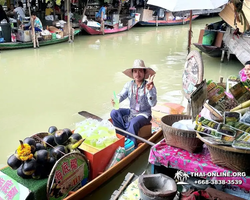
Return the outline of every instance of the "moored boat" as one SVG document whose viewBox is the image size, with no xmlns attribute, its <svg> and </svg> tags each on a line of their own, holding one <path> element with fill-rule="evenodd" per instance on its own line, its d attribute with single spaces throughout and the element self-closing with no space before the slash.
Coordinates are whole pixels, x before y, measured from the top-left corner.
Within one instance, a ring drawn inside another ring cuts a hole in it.
<svg viewBox="0 0 250 200">
<path fill-rule="evenodd" d="M 164 20 L 154 20 L 156 19 L 152 20 L 144 21 L 139 21 L 138 24 L 142 26 L 164 26 L 179 25 L 188 23 L 190 20 L 190 18 L 188 17 L 184 18 L 184 17 L 180 18 Z M 196 19 L 199 15 L 193 15 L 192 18 L 192 20 Z"/>
<path fill-rule="evenodd" d="M 117 24 L 113 25 L 109 24 L 106 23 L 105 25 L 104 34 L 110 34 L 117 33 L 121 32 L 126 31 L 132 28 L 137 22 L 131 19 L 126 21 L 126 24 L 124 24 L 121 26 L 120 26 Z M 91 35 L 101 35 L 103 34 L 100 28 L 95 28 L 97 27 L 90 26 L 85 23 L 81 22 L 80 25 L 81 28 L 87 33 Z"/>
<path fill-rule="evenodd" d="M 224 21 L 219 21 L 221 22 L 218 22 L 207 25 L 206 29 L 201 29 L 199 35 L 198 42 L 192 44 L 196 47 L 202 52 L 212 57 L 220 57 L 224 48 L 223 38 L 225 31 L 226 25 Z"/>
<path fill-rule="evenodd" d="M 29 42 L 14 42 L 0 43 L 0 50 L 9 50 L 16 49 L 29 48 L 33 48 L 33 42 L 31 41 Z M 64 42 L 68 40 L 68 36 L 64 36 L 63 38 L 57 39 L 45 40 L 39 41 L 39 46 L 43 46 L 55 44 Z M 80 33 L 80 29 L 75 29 L 74 31 L 74 35 Z"/>
</svg>

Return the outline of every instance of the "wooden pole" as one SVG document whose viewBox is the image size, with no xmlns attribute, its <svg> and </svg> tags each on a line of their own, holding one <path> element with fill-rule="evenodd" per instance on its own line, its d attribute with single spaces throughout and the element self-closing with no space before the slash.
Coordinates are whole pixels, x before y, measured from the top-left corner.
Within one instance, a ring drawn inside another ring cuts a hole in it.
<svg viewBox="0 0 250 200">
<path fill-rule="evenodd" d="M 70 16 L 70 0 L 67 0 L 67 17 L 68 31 L 68 41 L 71 42 L 72 42 L 71 37 L 71 31 Z"/>
<path fill-rule="evenodd" d="M 29 14 L 30 18 L 31 26 L 32 35 L 33 47 L 36 48 L 36 35 L 34 27 L 34 22 L 32 17 L 31 14 L 30 4 L 28 3 Z"/>
<path fill-rule="evenodd" d="M 190 14 L 189 18 L 190 16 L 189 26 L 188 41 L 188 53 L 189 53 L 191 48 L 191 44 L 192 30 L 192 10 L 190 10 Z"/>
<path fill-rule="evenodd" d="M 84 17 L 88 4 L 89 0 L 87 0 L 86 5 L 84 7 L 83 14 L 82 15 L 82 19 Z"/>
</svg>

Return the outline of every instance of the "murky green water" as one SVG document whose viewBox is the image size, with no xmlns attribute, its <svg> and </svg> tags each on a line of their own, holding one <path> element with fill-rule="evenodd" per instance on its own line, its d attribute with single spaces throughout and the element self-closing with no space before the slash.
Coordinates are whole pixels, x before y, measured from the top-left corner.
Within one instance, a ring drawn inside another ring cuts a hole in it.
<svg viewBox="0 0 250 200">
<path fill-rule="evenodd" d="M 74 123 L 83 119 L 76 113 L 84 109 L 107 119 L 112 108 L 110 101 L 114 90 L 118 93 L 129 79 L 120 72 L 132 66 L 134 59 L 140 58 L 144 60 L 146 65 L 151 67 L 156 71 L 155 84 L 158 89 L 158 102 L 170 102 L 183 103 L 183 98 L 181 84 L 182 73 L 187 53 L 187 34 L 189 27 L 188 25 L 161 27 L 135 27 L 130 31 L 112 35 L 98 36 L 81 35 L 76 37 L 74 44 L 64 43 L 35 49 L 27 49 L 0 52 L 0 103 L 0 125 L 1 129 L 0 140 L 1 149 L 0 164 L 5 165 L 8 156 L 13 153 L 19 144 L 19 140 L 38 132 L 47 131 L 49 126 L 54 125 L 60 128 L 73 128 Z M 216 80 L 221 76 L 227 77 L 232 74 L 236 74 L 243 66 L 237 61 L 233 61 L 221 63 L 219 58 L 212 58 L 204 54 L 205 78 Z M 219 20 L 216 16 L 215 18 L 199 19 L 193 21 L 193 42 L 197 42 L 200 28 L 203 28 L 205 24 Z M 196 49 L 193 45 L 191 49 Z"/>
</svg>

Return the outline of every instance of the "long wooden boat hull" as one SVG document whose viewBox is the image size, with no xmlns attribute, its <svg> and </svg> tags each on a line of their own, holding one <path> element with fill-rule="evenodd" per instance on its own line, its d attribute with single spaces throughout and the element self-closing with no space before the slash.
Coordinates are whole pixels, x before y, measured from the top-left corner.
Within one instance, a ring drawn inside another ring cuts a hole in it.
<svg viewBox="0 0 250 200">
<path fill-rule="evenodd" d="M 191 20 L 188 18 L 184 18 L 186 19 L 176 20 L 158 20 L 156 23 L 156 20 L 143 21 L 139 21 L 138 24 L 142 26 L 156 26 L 157 22 L 158 24 L 158 26 L 164 26 L 179 25 L 185 24 L 189 22 Z M 192 18 L 192 20 L 196 19 L 199 15 L 193 15 Z"/>
<path fill-rule="evenodd" d="M 221 57 L 222 53 L 222 48 L 220 47 L 207 45 L 203 45 L 198 43 L 194 43 L 192 44 L 202 52 L 212 57 Z"/>
<path fill-rule="evenodd" d="M 81 22 L 80 25 L 81 28 L 87 33 L 91 35 L 101 35 L 103 34 L 102 31 L 95 29 L 86 25 L 86 24 Z M 138 22 L 135 22 L 134 24 L 130 26 L 126 26 L 119 28 L 110 29 L 106 29 L 104 30 L 104 34 L 112 34 L 121 32 L 129 30 Z"/>
<path fill-rule="evenodd" d="M 33 42 L 18 42 L 12 43 L 14 42 L 10 42 L 8 43 L 0 43 L 0 50 L 9 50 L 16 49 L 29 48 L 33 48 Z M 68 40 L 68 36 L 66 36 L 60 39 L 48 40 L 39 41 L 39 46 L 43 46 L 55 44 L 64 42 Z M 78 34 L 80 31 L 80 29 L 75 29 L 74 35 Z"/>
<path fill-rule="evenodd" d="M 145 143 L 144 143 L 141 145 L 135 150 L 119 162 L 115 165 L 94 179 L 73 193 L 69 196 L 64 199 L 66 200 L 80 200 L 92 192 L 109 179 L 116 174 L 130 163 L 149 147 L 149 145 Z M 163 137 L 163 135 L 162 130 L 159 130 L 149 138 L 149 141 L 153 142 L 157 142 L 159 139 Z"/>
</svg>

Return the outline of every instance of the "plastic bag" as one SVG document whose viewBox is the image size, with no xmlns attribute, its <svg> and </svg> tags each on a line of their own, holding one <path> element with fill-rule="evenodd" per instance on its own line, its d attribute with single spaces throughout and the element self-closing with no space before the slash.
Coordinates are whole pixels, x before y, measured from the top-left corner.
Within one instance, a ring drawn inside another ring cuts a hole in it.
<svg viewBox="0 0 250 200">
<path fill-rule="evenodd" d="M 115 152 L 112 158 L 107 166 L 105 170 L 106 170 L 112 167 L 113 166 L 125 157 L 126 151 L 124 147 L 118 147 Z"/>
<path fill-rule="evenodd" d="M 240 122 L 246 123 L 250 124 L 250 110 L 249 110 L 241 117 Z"/>
</svg>

